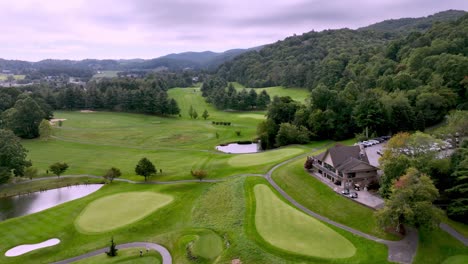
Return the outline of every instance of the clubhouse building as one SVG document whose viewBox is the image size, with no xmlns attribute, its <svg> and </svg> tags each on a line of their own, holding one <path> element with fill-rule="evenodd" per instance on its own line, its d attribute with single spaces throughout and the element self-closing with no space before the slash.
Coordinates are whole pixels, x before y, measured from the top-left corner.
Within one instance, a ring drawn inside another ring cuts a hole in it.
<svg viewBox="0 0 468 264">
<path fill-rule="evenodd" d="M 312 163 L 312 169 L 321 176 L 346 189 L 351 189 L 355 187 L 360 188 L 364 188 L 374 182 L 378 181 L 377 172 L 379 168 L 370 165 L 364 147 L 358 146 L 346 146 L 338 144 L 319 154 L 319 155 L 306 158 Z"/>
</svg>

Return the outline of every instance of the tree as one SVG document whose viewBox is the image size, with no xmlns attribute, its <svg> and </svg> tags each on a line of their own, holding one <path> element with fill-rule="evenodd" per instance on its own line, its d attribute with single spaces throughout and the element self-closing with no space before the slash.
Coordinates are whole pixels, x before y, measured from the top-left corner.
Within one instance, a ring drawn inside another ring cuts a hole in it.
<svg viewBox="0 0 468 264">
<path fill-rule="evenodd" d="M 34 138 L 39 136 L 39 125 L 41 121 L 45 118 L 45 114 L 34 100 L 28 96 L 23 99 L 21 99 L 16 102 L 13 108 L 11 108 L 2 113 L 2 118 L 5 123 L 5 127 L 11 130 L 18 136 L 24 138 Z"/>
<path fill-rule="evenodd" d="M 209 114 L 207 110 L 205 109 L 202 115 L 202 116 L 204 119 L 205 121 L 209 116 Z"/>
<path fill-rule="evenodd" d="M 140 160 L 136 166 L 135 170 L 136 174 L 144 177 L 146 182 L 148 176 L 150 176 L 156 173 L 156 169 L 152 162 L 150 161 L 145 157 Z"/>
<path fill-rule="evenodd" d="M 110 243 L 111 242 L 109 249 L 110 250 L 106 252 L 107 255 L 111 257 L 117 256 L 117 253 L 118 249 L 116 247 L 116 242 L 115 244 L 114 240 L 112 236 Z"/>
<path fill-rule="evenodd" d="M 191 119 L 193 118 L 194 108 L 193 110 L 192 104 L 189 109 L 188 113 Z"/>
<path fill-rule="evenodd" d="M 59 177 L 59 176 L 65 172 L 68 168 L 69 167 L 67 163 L 63 163 L 57 162 L 49 166 L 49 168 L 53 173 Z"/>
<path fill-rule="evenodd" d="M 38 169 L 33 167 L 28 167 L 26 168 L 25 168 L 24 172 L 24 176 L 30 179 L 37 177 L 38 173 Z"/>
<path fill-rule="evenodd" d="M 193 119 L 197 119 L 198 118 L 198 114 L 196 110 L 194 110 L 192 114 L 193 118 Z"/>
<path fill-rule="evenodd" d="M 407 173 L 394 182 L 390 199 L 386 200 L 384 207 L 376 213 L 379 224 L 382 228 L 394 227 L 398 233 L 402 224 L 408 224 L 420 228 L 426 228 L 430 229 L 436 227 L 440 221 L 441 210 L 433 206 L 433 201 L 437 198 L 439 194 L 431 179 L 426 175 L 421 173 L 413 168 L 409 168 Z"/>
<path fill-rule="evenodd" d="M 43 140 L 47 140 L 51 137 L 52 133 L 52 128 L 48 120 L 44 119 L 43 119 L 39 125 L 39 134 L 41 139 Z"/>
<path fill-rule="evenodd" d="M 467 144 L 463 143 L 461 147 L 452 155 L 451 160 L 451 166 L 455 169 L 451 177 L 454 182 L 453 186 L 447 190 L 450 200 L 447 210 L 448 216 L 456 220 L 468 223 L 468 151 Z"/>
<path fill-rule="evenodd" d="M 120 177 L 121 175 L 121 171 L 117 168 L 113 167 L 109 169 L 104 176 L 104 178 L 108 180 L 112 183 L 114 179 Z"/>
<path fill-rule="evenodd" d="M 206 170 L 198 169 L 194 170 L 191 170 L 191 175 L 195 178 L 200 180 L 201 181 L 205 178 L 206 178 L 208 174 Z"/>
<path fill-rule="evenodd" d="M 276 145 L 278 146 L 282 146 L 290 144 L 303 144 L 309 142 L 309 137 L 310 133 L 306 128 L 302 126 L 298 127 L 289 123 L 282 123 L 276 136 Z"/>
<path fill-rule="evenodd" d="M 0 172 L 3 176 L 3 181 L 7 181 L 12 171 L 16 176 L 23 175 L 25 167 L 31 166 L 31 162 L 26 160 L 27 155 L 27 151 L 21 144 L 19 138 L 15 136 L 13 132 L 9 130 L 0 129 Z"/>
</svg>

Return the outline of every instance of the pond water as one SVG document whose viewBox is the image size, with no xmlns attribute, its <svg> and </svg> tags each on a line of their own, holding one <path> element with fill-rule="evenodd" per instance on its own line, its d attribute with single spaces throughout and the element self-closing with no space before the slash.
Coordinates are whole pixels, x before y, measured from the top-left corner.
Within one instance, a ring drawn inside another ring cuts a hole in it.
<svg viewBox="0 0 468 264">
<path fill-rule="evenodd" d="M 56 245 L 60 243 L 60 239 L 54 238 L 35 244 L 26 244 L 17 246 L 13 248 L 12 248 L 5 253 L 5 256 L 9 257 L 13 257 L 21 255 L 37 249 L 48 247 Z"/>
<path fill-rule="evenodd" d="M 228 153 L 238 154 L 245 153 L 254 153 L 259 152 L 261 151 L 258 143 L 244 144 L 233 143 L 223 146 L 217 146 L 216 149 L 223 152 Z"/>
<path fill-rule="evenodd" d="M 104 185 L 100 184 L 91 184 L 87 185 L 81 185 L 59 188 L 41 192 L 35 192 L 30 194 L 4 198 L 0 198 L 0 221 L 12 218 L 39 212 L 63 203 L 86 196 L 100 189 Z"/>
</svg>

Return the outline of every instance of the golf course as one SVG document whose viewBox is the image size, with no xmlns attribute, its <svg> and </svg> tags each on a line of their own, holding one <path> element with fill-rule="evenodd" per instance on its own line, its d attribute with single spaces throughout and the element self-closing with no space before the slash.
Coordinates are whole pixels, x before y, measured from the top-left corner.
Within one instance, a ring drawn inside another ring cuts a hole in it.
<svg viewBox="0 0 468 264">
<path fill-rule="evenodd" d="M 181 117 L 163 117 L 140 114 L 92 111 L 54 111 L 54 118 L 64 120 L 53 125 L 53 134 L 50 139 L 21 140 L 33 165 L 38 171 L 38 177 L 0 188 L 0 197 L 78 184 L 93 183 L 106 183 L 103 187 L 87 196 L 32 214 L 0 221 L 0 263 L 52 263 L 80 256 L 109 246 L 112 237 L 117 245 L 135 242 L 158 244 L 169 251 L 173 263 L 389 263 L 389 245 L 397 242 L 402 238 L 379 229 L 373 210 L 338 194 L 308 174 L 303 167 L 305 157 L 325 150 L 333 141 L 314 142 L 304 145 L 294 145 L 252 154 L 229 154 L 215 150 L 217 145 L 234 142 L 255 140 L 257 124 L 265 118 L 265 111 L 238 112 L 217 110 L 205 102 L 198 87 L 169 89 L 168 95 L 176 100 L 181 110 Z M 414 259 L 416 263 L 463 263 L 468 255 L 468 248 L 443 231 L 437 229 L 433 231 L 419 231 L 421 240 Z M 165 256 L 152 249 L 142 246 L 120 249 L 116 258 L 103 254 L 83 258 L 73 263 L 164 263 Z M 19 245 L 38 243 L 51 238 L 61 239 L 58 245 L 31 251 L 16 257 L 5 257 L 4 252 Z M 266 88 L 270 96 L 292 94 L 295 100 L 305 101 L 309 92 L 279 87 Z M 156 173 L 147 179 L 135 173 L 135 166 L 144 156 L 156 166 Z M 60 178 L 49 171 L 49 166 L 56 162 L 66 162 L 70 167 Z M 106 181 L 101 177 L 112 167 L 119 168 L 123 174 L 112 182 Z M 191 119 L 187 114 L 191 107 L 201 113 L 207 109 L 209 118 Z M 296 206 L 292 200 L 331 221 L 322 221 Z M 192 170 L 207 171 L 207 178 L 200 180 L 192 177 Z M 270 180 L 275 182 L 291 199 L 271 186 Z M 216 125 L 212 122 L 230 122 L 230 125 Z M 460 224 L 457 228 L 467 231 L 468 227 Z M 347 140 L 344 144 L 355 143 Z M 357 232 L 342 228 L 348 227 Z"/>
</svg>

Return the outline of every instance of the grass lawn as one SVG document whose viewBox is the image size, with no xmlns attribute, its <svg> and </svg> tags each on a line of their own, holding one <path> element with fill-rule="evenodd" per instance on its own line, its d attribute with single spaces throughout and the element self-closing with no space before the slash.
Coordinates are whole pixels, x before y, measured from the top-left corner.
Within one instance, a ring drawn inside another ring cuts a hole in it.
<svg viewBox="0 0 468 264">
<path fill-rule="evenodd" d="M 468 263 L 468 255 L 458 255 L 450 257 L 449 258 L 445 260 L 442 264 L 464 264 Z"/>
<path fill-rule="evenodd" d="M 297 148 L 293 148 L 289 147 L 291 148 L 286 148 L 278 149 L 271 151 L 261 152 L 263 153 L 245 154 L 235 155 L 228 160 L 228 164 L 234 167 L 240 167 L 258 165 L 269 163 L 273 162 L 278 163 L 278 161 L 285 160 L 286 158 L 290 158 L 304 153 L 303 149 Z"/>
<path fill-rule="evenodd" d="M 258 115 L 263 116 L 264 112 L 229 112 L 217 111 L 205 102 L 197 88 L 175 88 L 169 90 L 169 95 L 177 100 L 182 110 L 182 117 L 167 118 L 140 114 L 101 112 L 88 113 L 59 111 L 54 113 L 56 118 L 66 119 L 61 127 L 53 127 L 55 138 L 47 141 L 37 140 L 24 140 L 23 145 L 29 150 L 28 157 L 39 170 L 40 175 L 45 175 L 49 165 L 58 161 L 67 162 L 70 167 L 65 174 L 85 174 L 102 175 L 112 166 L 119 168 L 124 173 L 122 177 L 143 182 L 143 177 L 135 175 L 134 169 L 139 159 L 146 157 L 154 163 L 157 169 L 162 171 L 149 180 L 174 180 L 191 178 L 190 169 L 206 169 L 210 178 L 218 178 L 247 173 L 264 173 L 276 163 L 289 157 L 295 153 L 299 154 L 309 151 L 309 146 L 294 146 L 262 153 L 260 162 L 219 152 L 214 147 L 222 143 L 254 139 L 256 132 L 256 127 L 260 120 L 255 118 L 246 118 L 242 115 Z M 207 121 L 202 119 L 192 120 L 185 114 L 192 105 L 199 113 L 206 109 L 211 113 Z M 212 120 L 233 122 L 231 126 L 220 126 L 211 124 Z M 232 157 L 235 166 L 230 166 L 229 161 Z M 237 130 L 241 131 L 241 136 L 235 135 Z M 283 157 L 287 152 L 291 153 Z"/>
<path fill-rule="evenodd" d="M 345 238 L 317 220 L 290 206 L 279 199 L 271 190 L 267 185 L 259 184 L 254 187 L 256 202 L 255 222 L 258 233 L 268 242 L 274 246 L 294 253 L 323 258 L 349 258 L 355 254 L 356 249 L 352 243 Z"/>
<path fill-rule="evenodd" d="M 221 238 L 217 234 L 213 232 L 208 232 L 199 236 L 194 242 L 192 246 L 192 252 L 195 256 L 204 258 L 205 259 L 213 259 L 217 257 L 222 252 L 223 248 L 223 242 Z"/>
<path fill-rule="evenodd" d="M 468 260 L 468 247 L 467 247 L 444 231 L 439 228 L 435 228 L 437 229 L 431 231 L 425 230 L 419 230 L 419 243 L 418 250 L 413 263 L 418 264 L 447 263 L 458 263 L 457 261 L 462 260 Z M 460 263 L 467 263 L 466 261 Z M 454 256 L 458 257 L 450 258 Z"/>
<path fill-rule="evenodd" d="M 291 87 L 287 88 L 282 86 L 274 86 L 276 87 L 257 88 L 253 88 L 255 89 L 257 93 L 259 93 L 263 90 L 266 90 L 267 92 L 270 96 L 272 98 L 275 96 L 290 96 L 293 100 L 298 101 L 302 103 L 304 103 L 306 99 L 310 97 L 310 91 L 309 91 L 305 88 L 295 88 Z M 244 86 L 238 83 L 233 83 L 235 88 L 239 91 L 243 89 L 245 87 Z M 251 88 L 247 88 L 245 89 L 249 89 Z"/>
<path fill-rule="evenodd" d="M 75 264 L 105 264 L 109 263 L 130 264 L 134 263 L 145 264 L 158 264 L 162 263 L 162 259 L 160 255 L 157 251 L 152 250 L 146 254 L 146 248 L 131 248 L 127 249 L 118 249 L 118 255 L 114 257 L 110 257 L 105 254 L 101 254 L 96 256 L 84 259 L 80 261 L 72 262 Z M 141 249 L 144 253 L 142 257 L 140 257 L 140 251 Z"/>
<path fill-rule="evenodd" d="M 305 158 L 293 162 L 281 167 L 273 173 L 273 178 L 278 185 L 297 201 L 309 209 L 333 220 L 369 234 L 386 239 L 397 239 L 395 236 L 385 233 L 378 227 L 377 222 L 374 216 L 374 210 L 354 202 L 336 193 L 320 181 L 311 176 L 304 170 L 303 166 Z"/>
<path fill-rule="evenodd" d="M 171 196 L 160 194 L 153 192 L 129 192 L 125 193 L 121 193 L 105 197 L 94 201 L 87 206 L 80 215 L 75 222 L 77 227 L 80 231 L 92 233 L 106 232 L 129 224 L 137 221 L 149 215 L 158 209 L 167 205 L 173 200 Z"/>
</svg>

